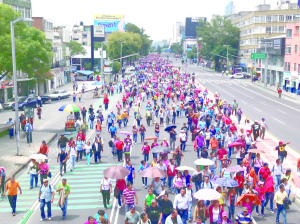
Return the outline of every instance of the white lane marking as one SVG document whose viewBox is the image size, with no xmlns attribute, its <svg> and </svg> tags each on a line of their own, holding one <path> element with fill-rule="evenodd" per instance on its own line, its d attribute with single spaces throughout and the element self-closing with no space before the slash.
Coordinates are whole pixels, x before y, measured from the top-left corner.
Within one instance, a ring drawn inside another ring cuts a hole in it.
<svg viewBox="0 0 300 224">
<path fill-rule="evenodd" d="M 238 100 L 245 104 L 247 104 L 245 101 L 241 100 Z"/>
<path fill-rule="evenodd" d="M 223 91 L 229 95 L 233 97 L 235 97 L 235 96 L 226 91 L 219 87 L 214 85 L 215 84 L 210 84 L 212 85 L 219 89 Z"/>
<path fill-rule="evenodd" d="M 284 125 L 285 123 L 280 120 L 276 119 L 277 118 L 272 117 L 274 120 Z"/>
<path fill-rule="evenodd" d="M 287 113 L 280 110 L 277 110 L 277 111 L 282 113 L 286 115 Z"/>
<path fill-rule="evenodd" d="M 265 96 L 254 91 L 248 89 L 241 86 L 240 87 L 248 91 L 258 95 L 272 101 L 284 106 L 291 109 L 296 111 L 299 112 L 300 112 L 300 110 L 293 107 L 277 101 L 268 97 Z"/>
<path fill-rule="evenodd" d="M 260 103 L 267 106 L 267 104 L 263 102 L 260 101 Z"/>
<path fill-rule="evenodd" d="M 243 93 L 244 92 L 239 91 L 236 89 L 233 90 L 236 91 L 245 96 L 253 100 L 254 100 L 254 98 L 248 95 Z M 232 89 L 233 89 L 233 88 L 232 87 Z"/>
<path fill-rule="evenodd" d="M 262 112 L 262 111 L 255 107 L 254 106 L 254 110 L 261 112 Z"/>
</svg>

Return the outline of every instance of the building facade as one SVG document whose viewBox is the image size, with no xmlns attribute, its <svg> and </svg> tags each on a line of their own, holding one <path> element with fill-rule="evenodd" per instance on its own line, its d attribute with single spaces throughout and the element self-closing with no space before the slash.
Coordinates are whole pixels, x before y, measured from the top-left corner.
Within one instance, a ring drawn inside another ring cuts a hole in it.
<svg viewBox="0 0 300 224">
<path fill-rule="evenodd" d="M 32 17 L 31 0 L 0 0 L 0 3 L 2 3 L 10 5 L 14 10 L 19 12 L 21 13 L 21 17 L 27 18 L 31 18 Z"/>
<path fill-rule="evenodd" d="M 91 46 L 91 26 L 86 26 L 81 23 L 80 25 L 74 25 L 72 29 L 72 40 L 77 42 L 78 43 L 83 44 L 81 45 Z"/>
<path fill-rule="evenodd" d="M 283 89 L 290 92 L 297 93 L 298 95 L 298 91 L 300 87 L 300 37 L 299 33 L 300 23 L 295 23 L 297 24 L 288 24 L 286 27 L 286 33 L 285 50 L 284 71 L 284 78 Z"/>
</svg>

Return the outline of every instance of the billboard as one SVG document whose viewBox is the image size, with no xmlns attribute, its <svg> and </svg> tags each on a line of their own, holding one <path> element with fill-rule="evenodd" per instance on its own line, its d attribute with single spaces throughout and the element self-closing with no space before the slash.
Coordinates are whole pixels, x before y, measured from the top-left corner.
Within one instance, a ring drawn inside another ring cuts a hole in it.
<svg viewBox="0 0 300 224">
<path fill-rule="evenodd" d="M 103 25 L 94 25 L 94 37 L 96 38 L 100 37 L 98 38 L 104 38 L 105 34 L 104 29 L 105 31 L 105 26 Z"/>
<path fill-rule="evenodd" d="M 105 26 L 105 33 L 111 33 L 115 31 L 125 32 L 125 16 L 123 15 L 113 15 L 99 14 L 95 14 L 94 17 L 94 26 L 103 25 Z"/>
<path fill-rule="evenodd" d="M 0 89 L 4 89 L 11 88 L 14 86 L 13 80 L 6 80 L 8 81 L 4 81 L 0 82 Z"/>
<path fill-rule="evenodd" d="M 196 32 L 197 26 L 199 26 L 199 19 L 202 18 L 205 23 L 206 21 L 206 17 L 188 17 L 186 18 L 185 27 L 185 36 L 188 37 L 195 38 L 197 37 L 197 33 Z"/>
<path fill-rule="evenodd" d="M 270 38 L 268 39 L 262 39 L 260 43 L 260 47 L 261 48 L 257 49 L 257 53 L 265 53 L 267 49 L 267 53 L 270 55 L 279 55 L 277 56 L 284 55 L 285 53 L 285 38 Z"/>
</svg>

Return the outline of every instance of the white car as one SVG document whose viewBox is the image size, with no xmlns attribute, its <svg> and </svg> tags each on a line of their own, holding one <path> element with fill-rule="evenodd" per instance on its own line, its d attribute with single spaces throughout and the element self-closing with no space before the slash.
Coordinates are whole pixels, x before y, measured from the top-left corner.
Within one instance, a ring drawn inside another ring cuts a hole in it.
<svg viewBox="0 0 300 224">
<path fill-rule="evenodd" d="M 135 71 L 135 67 L 132 66 L 128 68 L 128 71 Z"/>
<path fill-rule="evenodd" d="M 236 79 L 243 79 L 244 78 L 243 74 L 239 73 L 237 73 L 232 76 Z"/>
<path fill-rule="evenodd" d="M 68 98 L 70 95 L 71 94 L 67 91 L 63 90 L 57 90 L 55 91 L 51 94 L 48 96 L 52 99 L 50 100 L 55 100 L 55 99 L 59 100 L 64 98 Z"/>
</svg>

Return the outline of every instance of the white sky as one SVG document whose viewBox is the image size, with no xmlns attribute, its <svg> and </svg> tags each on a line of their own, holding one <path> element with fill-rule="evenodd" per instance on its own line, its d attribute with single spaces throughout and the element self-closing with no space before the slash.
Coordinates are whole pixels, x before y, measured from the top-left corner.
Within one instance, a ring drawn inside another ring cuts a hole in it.
<svg viewBox="0 0 300 224">
<path fill-rule="evenodd" d="M 110 14 L 125 15 L 125 21 L 126 23 L 130 22 L 144 28 L 146 32 L 154 41 L 172 38 L 173 26 L 176 22 L 181 22 L 185 23 L 185 17 L 207 17 L 209 20 L 213 14 L 217 14 L 224 15 L 225 7 L 226 3 L 230 0 L 171 0 L 153 0 L 149 1 L 141 0 L 32 0 L 32 13 L 34 17 L 43 17 L 47 19 L 51 19 L 54 23 L 54 25 L 70 25 L 79 24 L 80 21 L 83 21 L 85 25 L 93 25 L 94 14 Z M 254 0 L 250 1 L 244 0 L 234 0 L 234 4 L 236 5 L 236 12 L 242 10 L 253 10 L 256 3 L 260 3 L 264 0 Z M 265 0 L 268 2 L 276 2 L 281 0 Z"/>
</svg>

